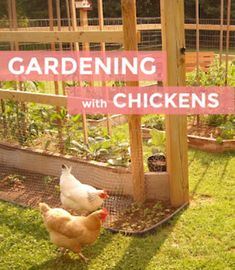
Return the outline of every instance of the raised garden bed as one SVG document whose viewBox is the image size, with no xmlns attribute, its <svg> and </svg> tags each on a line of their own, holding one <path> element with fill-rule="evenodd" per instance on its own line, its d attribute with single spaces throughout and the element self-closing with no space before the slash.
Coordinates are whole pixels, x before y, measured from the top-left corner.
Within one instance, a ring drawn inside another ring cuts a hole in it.
<svg viewBox="0 0 235 270">
<path fill-rule="evenodd" d="M 133 196 L 133 190 L 131 173 L 129 168 L 117 167 L 113 167 L 103 163 L 91 161 L 86 161 L 67 155 L 57 154 L 46 151 L 38 150 L 5 143 L 0 143 L 0 164 L 18 169 L 22 169 L 28 171 L 58 177 L 61 172 L 61 165 L 64 163 L 73 167 L 73 173 L 84 183 L 92 185 L 99 188 L 105 189 L 116 194 L 126 196 Z M 166 171 L 161 173 L 145 173 L 146 189 L 146 197 L 149 199 L 168 201 L 169 199 L 169 189 L 168 174 Z"/>
<path fill-rule="evenodd" d="M 211 138 L 202 136 L 192 135 L 188 134 L 188 141 L 189 147 L 196 149 L 197 149 L 210 152 L 221 153 L 228 151 L 235 151 L 235 140 L 218 140 L 214 138 Z M 143 139 L 147 141 L 151 138 L 151 130 L 153 129 L 146 128 L 142 128 Z M 159 132 L 163 132 L 165 131 L 161 131 Z"/>
<path fill-rule="evenodd" d="M 218 142 L 216 139 L 212 138 L 203 137 L 192 135 L 188 135 L 188 142 L 190 147 L 192 148 L 210 152 L 221 153 L 228 151 L 235 151 L 235 140 L 222 140 Z"/>
</svg>

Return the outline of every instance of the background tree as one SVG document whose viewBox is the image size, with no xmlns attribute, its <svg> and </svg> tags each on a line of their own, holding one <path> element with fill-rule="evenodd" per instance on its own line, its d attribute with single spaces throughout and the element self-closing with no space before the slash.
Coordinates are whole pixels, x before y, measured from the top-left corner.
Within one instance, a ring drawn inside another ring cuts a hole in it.
<svg viewBox="0 0 235 270">
<path fill-rule="evenodd" d="M 35 19 L 44 19 L 48 18 L 48 0 L 16 0 L 18 17 L 25 17 Z M 138 17 L 160 17 L 160 0 L 137 0 L 137 13 Z M 220 0 L 200 0 L 200 14 L 201 18 L 205 18 L 212 19 L 212 18 L 219 19 L 220 17 Z M 121 9 L 119 0 L 104 0 L 104 16 L 108 18 L 121 18 Z M 185 0 L 185 18 L 195 18 L 195 0 Z M 8 15 L 7 8 L 7 0 L 0 0 L 0 19 L 6 19 Z M 90 17 L 97 18 L 97 0 L 93 0 L 93 9 L 90 13 Z M 66 19 L 66 11 L 65 0 L 61 0 L 61 7 L 62 17 Z M 232 19 L 235 19 L 235 1 L 232 1 L 232 9 L 231 15 Z M 225 16 L 226 14 L 226 1 L 225 2 Z M 54 1 L 55 6 L 55 0 Z"/>
</svg>

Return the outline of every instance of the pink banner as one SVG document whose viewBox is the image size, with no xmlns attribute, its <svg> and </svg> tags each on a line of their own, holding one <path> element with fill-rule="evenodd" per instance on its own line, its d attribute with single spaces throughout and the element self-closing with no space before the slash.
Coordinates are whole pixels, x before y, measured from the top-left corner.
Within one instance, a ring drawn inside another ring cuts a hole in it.
<svg viewBox="0 0 235 270">
<path fill-rule="evenodd" d="M 234 94 L 235 88 L 223 87 L 163 87 L 151 86 L 149 87 L 122 87 L 118 87 L 94 88 L 90 87 L 82 88 L 78 87 L 68 89 L 68 110 L 71 115 L 83 113 L 96 114 L 100 113 L 105 114 L 137 114 L 141 115 L 148 114 L 178 114 L 182 115 L 193 114 L 234 114 Z"/>
<path fill-rule="evenodd" d="M 40 81 L 68 81 L 72 80 L 77 81 L 109 81 L 114 80 L 135 81 L 139 80 L 154 81 L 166 81 L 166 52 L 79 52 L 72 52 L 18 51 L 10 52 L 0 52 L 0 80 L 4 81 L 8 80 L 27 81 L 25 80 Z"/>
</svg>

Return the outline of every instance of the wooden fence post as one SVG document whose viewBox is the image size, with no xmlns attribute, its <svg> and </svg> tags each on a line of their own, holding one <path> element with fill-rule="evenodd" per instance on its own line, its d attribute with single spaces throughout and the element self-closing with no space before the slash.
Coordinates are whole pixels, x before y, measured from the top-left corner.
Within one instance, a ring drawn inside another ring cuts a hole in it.
<svg viewBox="0 0 235 270">
<path fill-rule="evenodd" d="M 142 138 L 141 125 L 141 117 L 136 115 L 132 115 L 128 117 L 129 127 L 129 131 L 131 152 L 132 174 L 133 184 L 133 188 L 134 200 L 138 202 L 144 202 L 145 198 L 145 184 L 144 177 L 143 154 Z M 126 51 L 138 51 L 138 46 L 136 14 L 136 0 L 122 0 L 121 4 L 122 4 L 123 27 L 124 35 L 124 47 Z M 139 86 L 139 82 L 127 82 L 127 86 L 132 87 Z"/>
<path fill-rule="evenodd" d="M 103 6 L 103 0 L 98 0 L 98 10 L 99 26 L 99 27 L 102 32 L 104 29 L 104 23 Z M 107 116 L 107 130 L 110 137 L 112 134 L 112 124 L 110 119 L 110 115 L 108 113 Z M 100 45 L 101 47 L 101 51 L 104 52 L 106 51 L 106 47 L 104 42 L 103 41 Z M 105 87 L 106 87 L 106 82 L 102 82 L 102 86 Z"/>
<path fill-rule="evenodd" d="M 223 42 L 224 30 L 223 32 L 224 24 L 224 0 L 219 0 L 221 1 L 220 14 L 220 65 L 222 64 L 223 48 Z"/>
<path fill-rule="evenodd" d="M 70 0 L 70 5 L 71 19 L 72 29 L 73 31 L 77 31 L 77 18 L 76 13 L 75 0 Z M 88 133 L 87 122 L 87 118 L 85 113 L 82 113 L 82 122 L 83 128 L 84 144 L 88 144 Z M 79 43 L 76 42 L 74 45 L 75 49 L 75 51 L 79 51 Z M 81 82 L 79 80 L 78 85 L 79 86 L 81 86 Z"/>
<path fill-rule="evenodd" d="M 229 56 L 230 40 L 230 32 L 231 16 L 231 0 L 228 0 L 227 3 L 227 19 L 226 36 L 226 56 L 225 60 L 226 64 L 226 69 L 225 82 L 225 86 L 229 85 L 228 84 L 228 76 L 229 60 Z"/>
<path fill-rule="evenodd" d="M 197 70 L 196 68 L 197 76 L 197 84 L 198 86 L 200 81 L 199 78 L 200 64 L 199 60 L 200 44 L 200 29 L 199 31 L 200 16 L 199 8 L 200 8 L 199 0 L 196 0 L 195 5 L 196 3 L 196 62 Z"/>
<path fill-rule="evenodd" d="M 187 153 L 188 149 L 187 142 L 187 116 L 169 115 L 166 118 L 167 153 L 167 163 L 170 185 L 170 198 L 172 206 L 177 207 L 189 201 L 188 178 L 188 158 Z M 184 0 L 161 0 L 162 37 L 163 43 L 163 48 L 167 53 L 167 73 L 168 73 L 166 85 L 169 86 L 185 86 L 185 62 L 184 49 L 185 45 L 184 22 Z"/>
</svg>

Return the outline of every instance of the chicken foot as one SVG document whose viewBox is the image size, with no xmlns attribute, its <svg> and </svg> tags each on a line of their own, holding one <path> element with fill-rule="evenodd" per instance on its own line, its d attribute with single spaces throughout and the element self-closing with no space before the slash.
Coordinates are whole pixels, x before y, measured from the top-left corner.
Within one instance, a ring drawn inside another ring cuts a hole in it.
<svg viewBox="0 0 235 270">
<path fill-rule="evenodd" d="M 86 263 L 88 263 L 89 259 L 87 258 L 80 252 L 79 254 L 78 252 L 79 257 Z"/>
<path fill-rule="evenodd" d="M 59 249 L 58 247 L 58 251 L 63 255 L 68 255 L 66 254 L 70 251 L 69 250 L 63 247 L 60 247 Z"/>
</svg>

